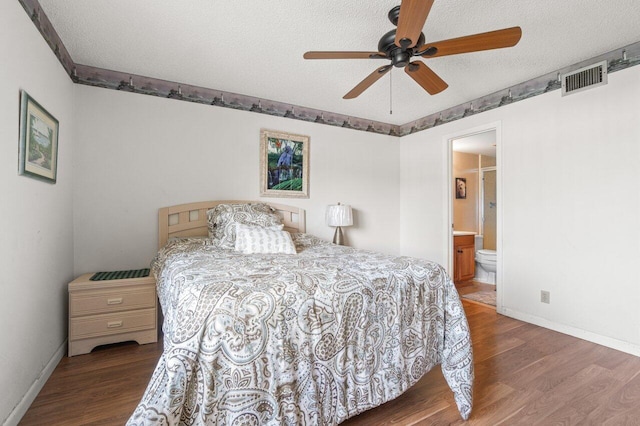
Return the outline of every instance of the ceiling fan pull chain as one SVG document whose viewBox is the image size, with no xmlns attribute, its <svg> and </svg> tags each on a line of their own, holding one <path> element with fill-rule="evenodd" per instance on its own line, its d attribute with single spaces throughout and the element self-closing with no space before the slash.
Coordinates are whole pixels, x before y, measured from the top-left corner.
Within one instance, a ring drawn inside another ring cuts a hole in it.
<svg viewBox="0 0 640 426">
<path fill-rule="evenodd" d="M 392 115 L 392 77 L 393 71 L 392 69 L 390 73 L 389 71 L 390 87 L 390 99 L 389 97 L 390 103 L 390 115 Z"/>
</svg>

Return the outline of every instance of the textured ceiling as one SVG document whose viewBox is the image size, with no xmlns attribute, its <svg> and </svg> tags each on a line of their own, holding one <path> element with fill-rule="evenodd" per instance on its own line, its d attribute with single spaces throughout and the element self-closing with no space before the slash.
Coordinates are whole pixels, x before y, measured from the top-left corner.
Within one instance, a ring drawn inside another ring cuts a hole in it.
<svg viewBox="0 0 640 426">
<path fill-rule="evenodd" d="M 423 29 L 428 42 L 520 25 L 523 33 L 520 43 L 512 48 L 435 58 L 425 60 L 450 86 L 435 97 L 428 94 L 400 69 L 395 69 L 354 100 L 343 100 L 342 96 L 385 61 L 377 60 L 303 60 L 302 55 L 307 50 L 353 50 L 376 51 L 379 38 L 393 28 L 386 13 L 401 0 L 304 1 L 296 0 L 259 1 L 253 0 L 39 0 L 75 63 L 194 85 L 399 125 L 415 120 L 633 43 L 640 41 L 640 0 L 474 0 L 436 0 Z"/>
</svg>

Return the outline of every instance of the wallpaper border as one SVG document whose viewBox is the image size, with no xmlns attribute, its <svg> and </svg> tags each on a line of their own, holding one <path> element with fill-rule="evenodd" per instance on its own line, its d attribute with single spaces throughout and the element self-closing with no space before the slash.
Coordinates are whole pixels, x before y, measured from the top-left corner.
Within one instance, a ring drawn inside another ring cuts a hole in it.
<svg viewBox="0 0 640 426">
<path fill-rule="evenodd" d="M 474 100 L 421 118 L 402 125 L 397 125 L 295 105 L 229 92 L 116 71 L 103 69 L 75 63 L 37 0 L 18 0 L 25 10 L 74 83 L 97 87 L 130 92 L 222 107 L 345 128 L 399 137 L 409 135 L 460 119 L 507 105 L 552 91 L 560 89 L 560 75 L 606 59 L 609 73 L 617 71 L 640 64 L 640 41 L 604 54 L 575 64 Z"/>
</svg>

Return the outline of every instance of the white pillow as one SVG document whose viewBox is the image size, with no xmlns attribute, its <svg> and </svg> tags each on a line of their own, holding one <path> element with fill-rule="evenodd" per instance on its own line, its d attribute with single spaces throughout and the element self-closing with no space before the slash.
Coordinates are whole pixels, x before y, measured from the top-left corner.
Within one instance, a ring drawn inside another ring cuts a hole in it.
<svg viewBox="0 0 640 426">
<path fill-rule="evenodd" d="M 264 227 L 254 226 L 237 223 L 236 228 L 235 250 L 244 254 L 296 254 L 296 249 L 289 232 L 273 227 Z"/>
</svg>

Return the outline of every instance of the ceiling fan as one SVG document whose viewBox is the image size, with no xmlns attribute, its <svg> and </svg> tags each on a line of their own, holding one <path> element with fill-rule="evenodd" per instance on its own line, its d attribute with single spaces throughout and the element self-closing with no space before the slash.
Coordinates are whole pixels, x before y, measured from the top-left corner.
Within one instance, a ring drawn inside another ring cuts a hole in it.
<svg viewBox="0 0 640 426">
<path fill-rule="evenodd" d="M 379 40 L 377 52 L 351 51 L 309 51 L 302 56 L 306 59 L 390 59 L 392 64 L 381 66 L 364 79 L 342 98 L 353 100 L 394 67 L 404 67 L 406 73 L 430 94 L 434 95 L 446 89 L 449 85 L 437 75 L 434 71 L 421 61 L 410 61 L 413 56 L 428 58 L 515 46 L 520 40 L 522 32 L 520 27 L 514 27 L 435 42 L 425 43 L 425 37 L 422 31 L 434 0 L 402 0 L 401 5 L 389 10 L 388 17 L 397 28 L 388 32 Z"/>
</svg>

